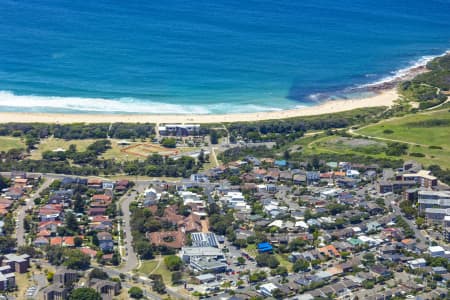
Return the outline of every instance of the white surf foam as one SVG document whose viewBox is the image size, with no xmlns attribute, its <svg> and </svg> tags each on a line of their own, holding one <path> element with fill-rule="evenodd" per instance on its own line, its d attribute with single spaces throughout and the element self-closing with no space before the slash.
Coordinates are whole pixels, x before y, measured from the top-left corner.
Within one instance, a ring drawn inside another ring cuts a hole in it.
<svg viewBox="0 0 450 300">
<path fill-rule="evenodd" d="M 418 68 L 426 66 L 428 62 L 429 62 L 435 58 L 446 55 L 446 54 L 450 53 L 450 50 L 447 51 L 439 55 L 433 55 L 423 56 L 417 60 L 411 62 L 407 67 L 399 69 L 395 71 L 391 72 L 391 74 L 376 81 L 358 86 L 358 88 L 367 88 L 377 86 L 405 78 L 410 75 L 412 71 Z"/>
<path fill-rule="evenodd" d="M 129 98 L 114 99 L 96 98 L 66 97 L 23 95 L 17 95 L 9 91 L 0 91 L 0 108 L 16 111 L 62 112 L 71 113 L 102 113 L 145 114 L 209 114 L 216 113 L 220 114 L 231 113 L 258 112 L 267 111 L 276 111 L 284 109 L 284 108 L 252 104 L 225 103 L 189 105 L 175 104 L 144 100 Z"/>
</svg>

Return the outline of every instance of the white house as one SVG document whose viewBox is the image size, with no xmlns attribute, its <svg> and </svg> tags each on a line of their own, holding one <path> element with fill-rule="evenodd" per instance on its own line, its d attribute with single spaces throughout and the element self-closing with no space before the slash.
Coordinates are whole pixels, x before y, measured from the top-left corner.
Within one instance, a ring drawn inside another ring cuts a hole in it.
<svg viewBox="0 0 450 300">
<path fill-rule="evenodd" d="M 426 260 L 422 258 L 418 258 L 418 259 L 408 261 L 408 265 L 413 269 L 422 268 L 426 266 Z"/>
<path fill-rule="evenodd" d="M 356 170 L 350 169 L 346 171 L 346 177 L 353 178 L 359 178 L 360 176 L 360 172 Z"/>
<path fill-rule="evenodd" d="M 228 207 L 236 210 L 242 212 L 251 212 L 251 206 L 247 204 L 243 195 L 241 192 L 229 192 L 221 198 L 221 201 Z"/>
<path fill-rule="evenodd" d="M 188 191 L 183 191 L 179 192 L 179 194 L 182 198 L 183 200 L 183 204 L 186 205 L 191 203 L 200 204 L 204 204 L 204 202 L 200 197 L 198 194 Z"/>
<path fill-rule="evenodd" d="M 274 283 L 267 283 L 262 285 L 261 284 L 259 291 L 262 294 L 269 297 L 274 296 L 272 295 L 273 291 L 274 291 L 278 289 L 278 285 L 277 287 Z"/>
<path fill-rule="evenodd" d="M 434 257 L 444 257 L 446 256 L 445 249 L 443 247 L 439 246 L 430 246 L 428 250 L 431 256 Z"/>
</svg>

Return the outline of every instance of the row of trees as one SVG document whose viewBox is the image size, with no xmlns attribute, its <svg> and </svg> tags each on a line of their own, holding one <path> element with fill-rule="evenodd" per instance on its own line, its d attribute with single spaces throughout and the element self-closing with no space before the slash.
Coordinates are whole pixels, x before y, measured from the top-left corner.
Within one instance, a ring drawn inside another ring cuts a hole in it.
<svg viewBox="0 0 450 300">
<path fill-rule="evenodd" d="M 108 137 L 120 139 L 148 138 L 154 135 L 154 125 L 149 123 L 140 124 L 138 123 L 115 123 L 111 125 L 107 123 L 89 124 L 82 123 L 68 124 L 62 124 L 26 123 L 7 123 L 0 125 L 0 135 L 5 136 L 20 136 L 38 139 L 45 138 L 52 135 L 57 138 L 68 140 L 79 139 L 104 139 Z"/>
<path fill-rule="evenodd" d="M 350 126 L 354 124 L 360 124 L 376 120 L 377 115 L 382 112 L 384 108 L 377 107 L 375 108 L 370 108 L 358 109 L 346 112 L 331 114 L 309 117 L 302 117 L 279 120 L 273 120 L 254 122 L 238 122 L 229 124 L 228 127 L 231 137 L 241 137 L 250 141 L 262 141 L 267 140 L 276 141 L 279 137 L 281 141 L 286 141 L 290 134 L 294 139 L 302 136 L 303 132 L 310 130 L 324 130 L 332 128 L 342 128 Z"/>
<path fill-rule="evenodd" d="M 190 175 L 199 171 L 206 159 L 196 161 L 196 159 L 188 156 L 184 156 L 178 159 L 174 159 L 169 157 L 164 157 L 158 154 L 154 154 L 143 161 L 139 160 L 120 162 L 110 159 L 100 159 L 97 155 L 109 147 L 109 140 L 102 140 L 94 143 L 95 147 L 89 147 L 85 152 L 78 152 L 72 148 L 65 152 L 45 152 L 43 160 L 34 160 L 22 159 L 21 151 L 13 150 L 0 154 L 0 171 L 22 170 L 28 172 L 55 173 L 69 174 L 86 176 L 103 174 L 108 175 L 124 173 L 131 175 L 137 175 L 157 177 L 161 176 L 174 177 L 189 177 Z M 76 165 L 69 163 L 71 158 Z"/>
</svg>

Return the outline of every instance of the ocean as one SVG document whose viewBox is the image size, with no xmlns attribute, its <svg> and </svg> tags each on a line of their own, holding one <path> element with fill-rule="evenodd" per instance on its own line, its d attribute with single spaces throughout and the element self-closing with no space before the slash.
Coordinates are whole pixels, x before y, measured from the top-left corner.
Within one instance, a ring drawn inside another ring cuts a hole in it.
<svg viewBox="0 0 450 300">
<path fill-rule="evenodd" d="M 176 0 L 128 1 L 0 0 L 0 111 L 75 113 L 216 114 L 280 110 L 314 105 L 327 99 L 357 97 L 361 86 L 386 81 L 429 59 L 450 49 L 450 1 L 386 0 L 336 0 L 260 0 L 256 1 L 240 0 L 198 0 L 194 1 Z"/>
</svg>

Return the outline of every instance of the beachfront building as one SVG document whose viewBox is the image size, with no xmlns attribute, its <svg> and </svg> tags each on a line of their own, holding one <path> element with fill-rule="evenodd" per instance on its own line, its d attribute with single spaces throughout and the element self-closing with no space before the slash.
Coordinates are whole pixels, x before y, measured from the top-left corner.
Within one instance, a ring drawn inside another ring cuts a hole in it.
<svg viewBox="0 0 450 300">
<path fill-rule="evenodd" d="M 198 124 L 166 124 L 166 125 L 158 127 L 158 131 L 160 135 L 165 136 L 183 136 L 194 135 L 198 135 L 198 134 L 200 130 L 200 125 Z"/>
</svg>

